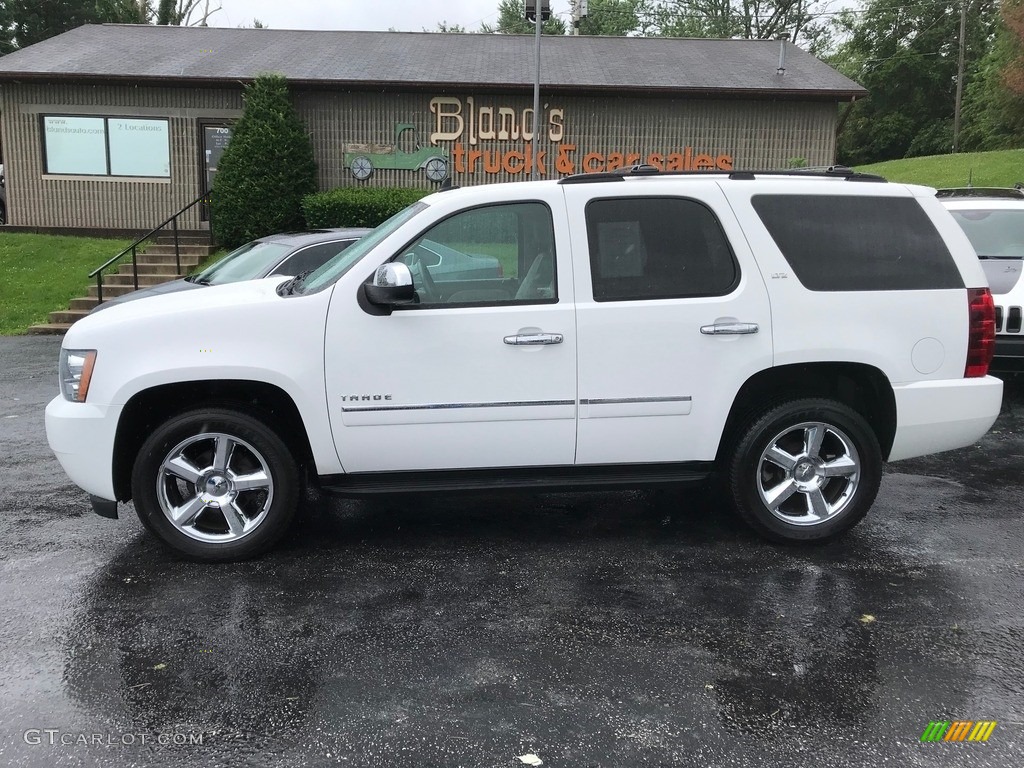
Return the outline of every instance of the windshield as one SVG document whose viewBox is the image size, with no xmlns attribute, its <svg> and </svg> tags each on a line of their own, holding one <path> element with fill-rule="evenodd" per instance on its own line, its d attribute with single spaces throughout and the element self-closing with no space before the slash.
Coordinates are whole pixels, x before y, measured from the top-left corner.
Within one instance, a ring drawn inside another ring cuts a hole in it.
<svg viewBox="0 0 1024 768">
<path fill-rule="evenodd" d="M 974 210 L 955 210 L 951 212 L 964 231 L 978 255 L 983 258 L 1024 258 L 1024 210 L 996 210 L 976 209 Z"/>
<path fill-rule="evenodd" d="M 300 294 L 313 293 L 336 282 L 340 278 L 367 253 L 411 218 L 427 208 L 427 204 L 421 201 L 413 204 L 399 212 L 308 276 L 293 292 Z"/>
<path fill-rule="evenodd" d="M 271 242 L 252 242 L 242 246 L 193 277 L 192 282 L 203 284 L 218 285 L 259 278 L 279 262 L 295 246 Z"/>
</svg>

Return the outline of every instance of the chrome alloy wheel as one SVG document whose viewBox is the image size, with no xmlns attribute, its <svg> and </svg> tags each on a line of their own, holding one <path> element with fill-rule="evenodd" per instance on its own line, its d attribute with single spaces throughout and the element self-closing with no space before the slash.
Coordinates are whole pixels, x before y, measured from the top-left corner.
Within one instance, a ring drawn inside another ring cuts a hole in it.
<svg viewBox="0 0 1024 768">
<path fill-rule="evenodd" d="M 761 500 L 775 517 L 789 524 L 804 526 L 818 525 L 832 519 L 846 509 L 855 496 L 861 475 L 861 460 L 851 438 L 837 427 L 819 422 L 805 422 L 788 427 L 773 438 L 762 453 L 757 466 L 757 487 Z"/>
<path fill-rule="evenodd" d="M 222 433 L 204 433 L 189 437 L 170 450 L 161 463 L 157 480 L 157 499 L 163 513 L 176 529 L 190 538 L 205 542 L 220 543 L 234 542 L 248 535 L 264 521 L 273 501 L 273 480 L 266 460 L 252 445 L 236 437 Z"/>
</svg>

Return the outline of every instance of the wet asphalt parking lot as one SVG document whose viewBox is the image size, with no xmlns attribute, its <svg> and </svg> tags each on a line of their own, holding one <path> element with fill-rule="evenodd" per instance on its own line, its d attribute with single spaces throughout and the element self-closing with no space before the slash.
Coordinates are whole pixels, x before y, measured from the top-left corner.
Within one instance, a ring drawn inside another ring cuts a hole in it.
<svg viewBox="0 0 1024 768">
<path fill-rule="evenodd" d="M 869 518 L 840 543 L 795 549 L 765 544 L 720 510 L 715 495 L 659 491 L 406 498 L 365 502 L 335 500 L 280 547 L 256 562 L 213 566 L 180 562 L 144 533 L 129 507 L 117 522 L 96 517 L 48 451 L 42 409 L 56 391 L 57 338 L 0 338 L 0 766 L 520 766 L 542 760 L 544 766 L 1024 766 L 1024 524 L 1023 519 L 1024 383 L 1011 382 L 995 429 L 975 448 L 890 465 Z M 921 743 L 921 733 L 932 720 L 998 721 L 987 743 Z"/>
</svg>

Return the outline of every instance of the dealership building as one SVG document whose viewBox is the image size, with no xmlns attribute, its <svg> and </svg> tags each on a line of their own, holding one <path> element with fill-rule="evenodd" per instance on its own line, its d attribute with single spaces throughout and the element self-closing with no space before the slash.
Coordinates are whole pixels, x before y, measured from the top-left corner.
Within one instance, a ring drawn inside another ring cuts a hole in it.
<svg viewBox="0 0 1024 768">
<path fill-rule="evenodd" d="M 834 162 L 837 129 L 843 106 L 867 94 L 861 87 L 793 44 L 772 41 L 546 36 L 542 40 L 541 109 L 533 118 L 534 40 L 531 36 L 467 34 L 196 28 L 141 25 L 88 25 L 0 58 L 0 136 L 6 175 L 9 224 L 15 227 L 112 232 L 148 230 L 206 192 L 242 107 L 244 86 L 260 73 L 279 73 L 289 80 L 294 102 L 311 135 L 322 189 L 360 185 L 432 188 L 447 178 L 460 185 L 529 179 L 534 167 L 543 179 L 645 163 L 672 170 L 780 168 L 798 162 L 821 166 Z M 204 229 L 208 209 L 197 205 L 184 216 L 184 229 Z M 535 123 L 539 132 L 536 157 L 531 148 Z"/>
</svg>

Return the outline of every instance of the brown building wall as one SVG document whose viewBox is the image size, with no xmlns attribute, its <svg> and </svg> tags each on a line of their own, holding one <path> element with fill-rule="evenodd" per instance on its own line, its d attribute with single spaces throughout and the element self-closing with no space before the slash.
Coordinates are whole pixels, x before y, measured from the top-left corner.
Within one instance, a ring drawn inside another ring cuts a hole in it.
<svg viewBox="0 0 1024 768">
<path fill-rule="evenodd" d="M 76 84 L 48 85 L 13 84 L 0 88 L 0 109 L 8 204 L 8 220 L 11 225 L 66 228 L 148 230 L 200 195 L 199 119 L 236 119 L 241 113 L 241 89 L 229 90 L 104 86 Z M 41 114 L 169 118 L 171 178 L 149 179 L 49 175 L 45 173 Z M 194 208 L 180 224 L 185 229 L 200 229 L 200 213 Z"/>
<path fill-rule="evenodd" d="M 562 154 L 562 171 L 611 170 L 617 165 L 653 160 L 667 166 L 675 153 L 675 164 L 691 169 L 700 154 L 736 169 L 785 168 L 793 158 L 803 158 L 810 166 L 834 163 L 837 109 L 834 102 L 726 100 L 678 100 L 608 96 L 599 97 L 543 97 L 539 153 L 543 152 L 545 179 L 558 175 L 558 157 Z M 359 154 L 371 158 L 396 145 L 396 125 L 412 124 L 415 129 L 403 135 L 401 142 L 419 145 L 447 157 L 455 184 L 524 180 L 530 176 L 523 157 L 529 142 L 511 135 L 506 140 L 481 138 L 481 108 L 486 129 L 489 111 L 498 129 L 499 110 L 506 109 L 506 127 L 533 123 L 524 110 L 532 111 L 532 97 L 473 93 L 377 94 L 307 91 L 296 94 L 297 107 L 311 130 L 320 170 L 321 189 L 363 183 L 378 186 L 432 187 L 422 170 L 375 169 L 368 180 L 358 183 L 349 167 Z M 431 142 L 432 134 L 453 134 L 461 128 L 460 138 Z M 470 152 L 484 153 L 473 161 Z"/>
<path fill-rule="evenodd" d="M 17 226 L 146 231 L 198 196 L 203 172 L 200 125 L 203 120 L 230 122 L 242 113 L 241 88 L 205 89 L 82 85 L 72 83 L 55 85 L 11 84 L 0 87 L 0 125 L 7 181 L 9 223 Z M 609 95 L 600 97 L 542 96 L 540 149 L 545 178 L 587 170 L 603 170 L 637 162 L 653 162 L 669 168 L 688 169 L 703 166 L 740 169 L 784 167 L 796 157 L 814 166 L 834 162 L 837 109 L 834 102 L 653 99 Z M 353 185 L 435 187 L 419 164 L 430 157 L 443 158 L 457 185 L 529 179 L 528 140 L 521 133 L 532 126 L 530 94 L 345 92 L 325 90 L 297 90 L 294 100 L 312 135 L 321 189 Z M 144 179 L 68 177 L 45 174 L 41 119 L 44 114 L 169 118 L 171 178 Z M 364 182 L 354 178 L 351 168 L 355 157 L 367 157 L 373 172 Z M 201 227 L 199 209 L 193 209 L 181 224 L 187 230 Z M 402 123 L 414 126 L 396 139 L 396 130 Z"/>
</svg>

